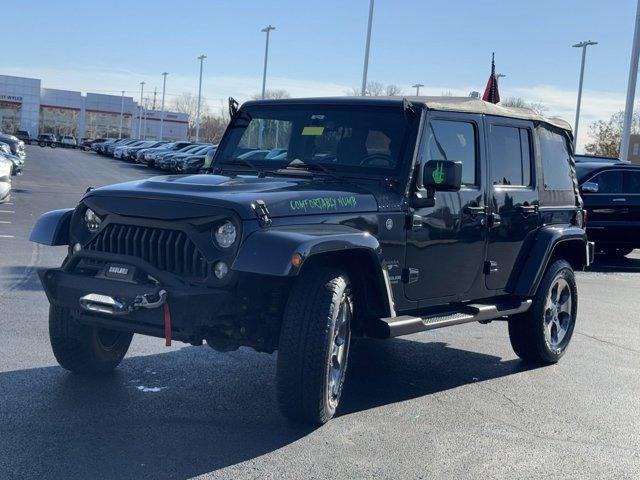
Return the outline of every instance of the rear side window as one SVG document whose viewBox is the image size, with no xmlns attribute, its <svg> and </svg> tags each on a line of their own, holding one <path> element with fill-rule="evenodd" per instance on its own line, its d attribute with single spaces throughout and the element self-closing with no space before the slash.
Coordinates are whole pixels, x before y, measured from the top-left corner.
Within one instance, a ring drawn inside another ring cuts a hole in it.
<svg viewBox="0 0 640 480">
<path fill-rule="evenodd" d="M 529 135 L 529 131 L 524 128 L 506 126 L 492 125 L 490 133 L 491 165 L 492 185 L 530 186 L 531 182 L 531 155 Z"/>
<path fill-rule="evenodd" d="M 625 172 L 624 179 L 624 192 L 632 194 L 640 194 L 640 171 L 635 172 Z"/>
<path fill-rule="evenodd" d="M 425 149 L 425 161 L 434 160 L 443 160 L 458 161 L 462 162 L 462 183 L 465 185 L 477 185 L 476 129 L 472 123 L 466 122 L 447 120 L 432 120 L 429 124 L 428 128 L 427 141 Z"/>
<path fill-rule="evenodd" d="M 619 170 L 609 170 L 601 173 L 592 178 L 590 181 L 598 184 L 598 193 L 605 194 L 618 194 L 623 192 L 623 172 Z"/>
<path fill-rule="evenodd" d="M 570 150 L 569 150 L 566 137 L 542 126 L 537 128 L 540 142 L 540 152 L 542 159 L 544 186 L 546 190 L 573 190 L 573 182 L 570 163 Z"/>
</svg>

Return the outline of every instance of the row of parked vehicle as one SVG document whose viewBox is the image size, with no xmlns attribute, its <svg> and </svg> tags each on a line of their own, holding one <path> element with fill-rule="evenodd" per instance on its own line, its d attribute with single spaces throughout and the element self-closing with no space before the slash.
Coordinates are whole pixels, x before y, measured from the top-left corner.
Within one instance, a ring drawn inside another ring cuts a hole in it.
<svg viewBox="0 0 640 480">
<path fill-rule="evenodd" d="M 21 174 L 26 157 L 24 142 L 13 135 L 0 132 L 0 203 L 4 203 L 10 199 L 12 181 L 12 177 Z"/>
<path fill-rule="evenodd" d="M 173 173 L 196 173 L 210 168 L 217 146 L 213 144 L 187 141 L 175 141 L 177 142 L 143 140 L 127 138 L 128 139 L 98 139 L 93 141 L 90 146 L 92 150 L 101 155 L 111 156 L 118 159 L 134 162 Z"/>
</svg>

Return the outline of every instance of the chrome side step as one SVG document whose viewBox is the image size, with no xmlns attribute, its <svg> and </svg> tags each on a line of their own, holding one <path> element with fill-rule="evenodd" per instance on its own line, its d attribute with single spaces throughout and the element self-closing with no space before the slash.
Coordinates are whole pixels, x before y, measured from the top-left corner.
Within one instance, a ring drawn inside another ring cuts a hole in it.
<svg viewBox="0 0 640 480">
<path fill-rule="evenodd" d="M 488 321 L 503 317 L 525 312 L 532 306 L 532 299 L 502 304 L 471 304 L 463 306 L 459 310 L 437 313 L 423 317 L 401 316 L 382 318 L 375 322 L 368 336 L 379 338 L 390 338 L 464 323 Z"/>
</svg>

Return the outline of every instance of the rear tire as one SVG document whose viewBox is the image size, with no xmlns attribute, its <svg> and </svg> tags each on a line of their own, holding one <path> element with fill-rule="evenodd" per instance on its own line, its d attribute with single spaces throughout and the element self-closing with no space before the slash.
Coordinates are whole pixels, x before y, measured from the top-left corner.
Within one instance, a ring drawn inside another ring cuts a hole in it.
<svg viewBox="0 0 640 480">
<path fill-rule="evenodd" d="M 351 334 L 351 321 L 353 314 L 353 303 L 348 276 L 340 269 L 312 267 L 301 273 L 290 293 L 283 317 L 277 362 L 277 390 L 279 403 L 282 413 L 293 421 L 318 425 L 324 424 L 334 416 L 339 403 L 346 374 Z"/>
<path fill-rule="evenodd" d="M 523 314 L 509 318 L 508 327 L 511 344 L 516 354 L 524 360 L 539 363 L 556 363 L 564 354 L 570 342 L 574 330 L 577 311 L 577 289 L 573 270 L 569 263 L 564 260 L 557 260 L 547 269 L 529 310 Z"/>
<path fill-rule="evenodd" d="M 62 367 L 75 373 L 99 375 L 109 373 L 117 367 L 125 356 L 133 337 L 133 333 L 120 332 L 82 325 L 71 316 L 69 310 L 64 308 L 51 306 L 49 316 L 49 327 L 50 341 L 55 358 Z"/>
</svg>

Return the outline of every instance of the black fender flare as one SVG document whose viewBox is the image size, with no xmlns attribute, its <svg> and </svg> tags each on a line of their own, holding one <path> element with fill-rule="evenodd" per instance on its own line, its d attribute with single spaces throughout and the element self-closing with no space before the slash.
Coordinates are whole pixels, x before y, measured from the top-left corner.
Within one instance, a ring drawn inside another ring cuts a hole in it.
<svg viewBox="0 0 640 480">
<path fill-rule="evenodd" d="M 582 268 L 589 265 L 590 257 L 589 244 L 585 230 L 574 225 L 566 224 L 550 225 L 543 227 L 538 231 L 533 245 L 525 261 L 525 265 L 515 283 L 512 293 L 519 296 L 528 297 L 534 296 L 550 261 L 558 249 L 562 248 L 574 268 Z"/>
<path fill-rule="evenodd" d="M 38 243 L 50 246 L 69 245 L 69 230 L 71 218 L 73 214 L 74 209 L 70 208 L 68 209 L 61 209 L 48 212 L 42 215 L 36 222 L 31 232 L 29 239 L 31 242 Z"/>
<path fill-rule="evenodd" d="M 242 244 L 231 267 L 233 271 L 267 276 L 288 277 L 296 277 L 310 260 L 326 261 L 337 260 L 346 266 L 350 264 L 352 273 L 356 273 L 363 286 L 362 294 L 370 296 L 365 299 L 367 311 L 374 311 L 381 316 L 395 316 L 395 303 L 387 269 L 383 260 L 381 247 L 376 237 L 366 232 L 344 225 L 323 225 L 301 225 L 270 227 L 250 233 Z M 292 263 L 293 254 L 299 254 L 302 258 L 302 265 L 297 266 Z"/>
<path fill-rule="evenodd" d="M 373 253 L 382 265 L 380 244 L 376 238 L 368 233 L 343 225 L 297 225 L 291 226 L 273 227 L 259 230 L 250 234 L 244 241 L 231 268 L 236 271 L 275 276 L 297 276 L 306 261 L 313 256 L 330 252 L 341 252 L 357 249 L 363 249 Z M 302 264 L 298 266 L 293 265 L 292 256 L 297 253 L 302 256 Z"/>
</svg>

